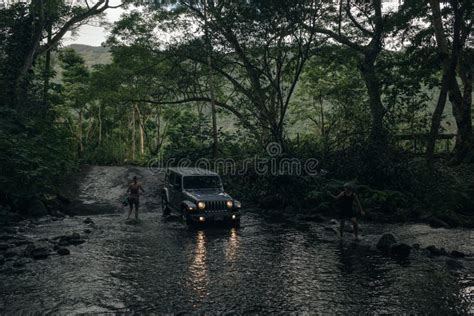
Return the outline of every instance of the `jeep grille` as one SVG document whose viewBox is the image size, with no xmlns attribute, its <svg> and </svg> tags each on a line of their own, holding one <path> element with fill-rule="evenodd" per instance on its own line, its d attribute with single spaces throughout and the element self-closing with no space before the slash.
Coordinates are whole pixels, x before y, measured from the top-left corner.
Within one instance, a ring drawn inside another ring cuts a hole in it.
<svg viewBox="0 0 474 316">
<path fill-rule="evenodd" d="M 206 211 L 211 211 L 226 210 L 226 201 L 205 201 L 206 205 Z"/>
</svg>

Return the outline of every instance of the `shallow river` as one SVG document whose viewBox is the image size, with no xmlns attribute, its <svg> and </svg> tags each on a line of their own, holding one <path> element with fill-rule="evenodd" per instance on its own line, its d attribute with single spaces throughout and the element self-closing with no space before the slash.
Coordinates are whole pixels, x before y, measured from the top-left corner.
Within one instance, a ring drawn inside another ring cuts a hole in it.
<svg viewBox="0 0 474 316">
<path fill-rule="evenodd" d="M 140 223 L 132 225 L 126 223 L 123 216 L 106 215 L 93 217 L 96 227 L 84 245 L 70 247 L 72 255 L 63 257 L 56 256 L 29 264 L 23 273 L 2 275 L 2 309 L 6 314 L 37 311 L 45 313 L 133 312 L 199 312 L 216 313 L 227 312 L 248 313 L 297 312 L 320 313 L 382 313 L 428 311 L 436 304 L 449 305 L 457 302 L 442 302 L 440 295 L 453 294 L 444 289 L 437 293 L 439 285 L 433 286 L 437 281 L 437 263 L 420 255 L 406 263 L 399 263 L 352 244 L 348 235 L 342 245 L 318 224 L 289 225 L 284 223 L 270 223 L 257 215 L 249 213 L 243 218 L 241 228 L 221 228 L 189 229 L 177 221 L 164 221 L 157 213 L 145 213 Z M 388 229 L 404 240 L 429 245 L 435 240 L 438 245 L 472 252 L 471 233 L 463 230 L 435 231 L 423 225 L 397 226 L 366 226 L 364 239 Z M 83 218 L 75 217 L 59 222 L 46 223 L 32 230 L 29 234 L 47 237 L 84 229 Z M 473 295 L 473 275 L 468 271 L 455 277 L 463 286 L 465 296 Z"/>
<path fill-rule="evenodd" d="M 141 168 L 111 167 L 93 167 L 81 175 L 77 192 L 80 207 L 87 211 L 103 210 L 112 205 L 113 215 L 90 215 L 95 223 L 92 228 L 83 222 L 85 216 L 67 217 L 63 221 L 45 222 L 25 232 L 27 236 L 37 239 L 78 232 L 87 238 L 87 242 L 78 246 L 70 246 L 70 256 L 51 256 L 46 259 L 28 263 L 25 268 L 9 270 L 4 267 L 0 274 L 0 314 L 41 313 L 59 314 L 116 312 L 157 313 L 221 313 L 225 312 L 246 313 L 340 313 L 345 314 L 404 313 L 440 313 L 453 312 L 452 308 L 461 306 L 459 301 L 470 302 L 474 296 L 474 236 L 472 230 L 436 230 L 424 225 L 394 225 L 362 224 L 362 241 L 357 245 L 351 241 L 352 236 L 347 234 L 343 243 L 339 242 L 333 231 L 327 229 L 328 223 L 276 223 L 250 212 L 244 214 L 240 228 L 211 227 L 190 229 L 176 219 L 163 219 L 158 201 L 160 177 Z M 383 232 L 391 232 L 403 242 L 410 244 L 418 243 L 423 247 L 430 245 L 472 254 L 460 261 L 465 268 L 455 273 L 448 273 L 445 262 L 448 257 L 429 258 L 421 251 L 413 251 L 409 262 L 397 262 L 381 255 L 372 248 Z M 139 175 L 147 191 L 142 202 L 144 212 L 139 223 L 126 223 L 124 210 L 116 205 L 126 188 L 127 181 L 134 175 Z M 87 227 L 93 231 L 88 236 L 82 232 Z"/>
</svg>

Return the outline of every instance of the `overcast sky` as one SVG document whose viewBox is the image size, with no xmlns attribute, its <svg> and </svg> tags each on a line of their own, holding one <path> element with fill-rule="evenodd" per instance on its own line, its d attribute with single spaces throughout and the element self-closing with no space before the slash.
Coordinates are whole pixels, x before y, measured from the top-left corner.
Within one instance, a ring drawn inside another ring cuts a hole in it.
<svg viewBox="0 0 474 316">
<path fill-rule="evenodd" d="M 83 44 L 93 46 L 100 46 L 106 39 L 108 33 L 104 27 L 95 26 L 89 25 L 84 25 L 77 31 L 77 35 L 73 38 L 70 33 L 65 37 L 64 41 L 64 45 L 77 44 Z M 107 22 L 114 22 L 118 20 L 121 14 L 125 10 L 118 8 L 120 9 L 108 9 L 105 11 L 106 17 Z M 120 0 L 113 0 L 109 2 L 114 6 L 120 3 Z"/>
</svg>

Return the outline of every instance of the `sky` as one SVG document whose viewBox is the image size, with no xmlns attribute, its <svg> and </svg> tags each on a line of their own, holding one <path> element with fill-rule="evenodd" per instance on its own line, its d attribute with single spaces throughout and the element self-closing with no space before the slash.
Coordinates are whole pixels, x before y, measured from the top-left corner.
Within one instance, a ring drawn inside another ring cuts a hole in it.
<svg viewBox="0 0 474 316">
<path fill-rule="evenodd" d="M 65 37 L 63 41 L 64 45 L 77 44 L 81 44 L 93 46 L 100 46 L 106 39 L 108 33 L 105 27 L 89 25 L 84 25 L 79 28 L 76 33 L 78 33 L 73 37 L 69 32 Z M 118 20 L 120 16 L 125 10 L 118 8 L 116 9 L 107 9 L 105 12 L 105 20 L 108 22 L 114 22 Z M 119 0 L 111 0 L 110 2 L 112 6 L 120 4 L 122 2 Z"/>
</svg>

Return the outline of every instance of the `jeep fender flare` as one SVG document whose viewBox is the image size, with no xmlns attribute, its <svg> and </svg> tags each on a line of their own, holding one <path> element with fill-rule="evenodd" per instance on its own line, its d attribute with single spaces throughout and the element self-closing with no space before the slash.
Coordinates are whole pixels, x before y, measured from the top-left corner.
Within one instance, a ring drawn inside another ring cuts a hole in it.
<svg viewBox="0 0 474 316">
<path fill-rule="evenodd" d="M 197 205 L 194 203 L 190 201 L 186 200 L 183 200 L 181 204 L 181 208 L 183 208 L 190 209 L 190 208 L 194 210 L 197 209 Z"/>
</svg>

